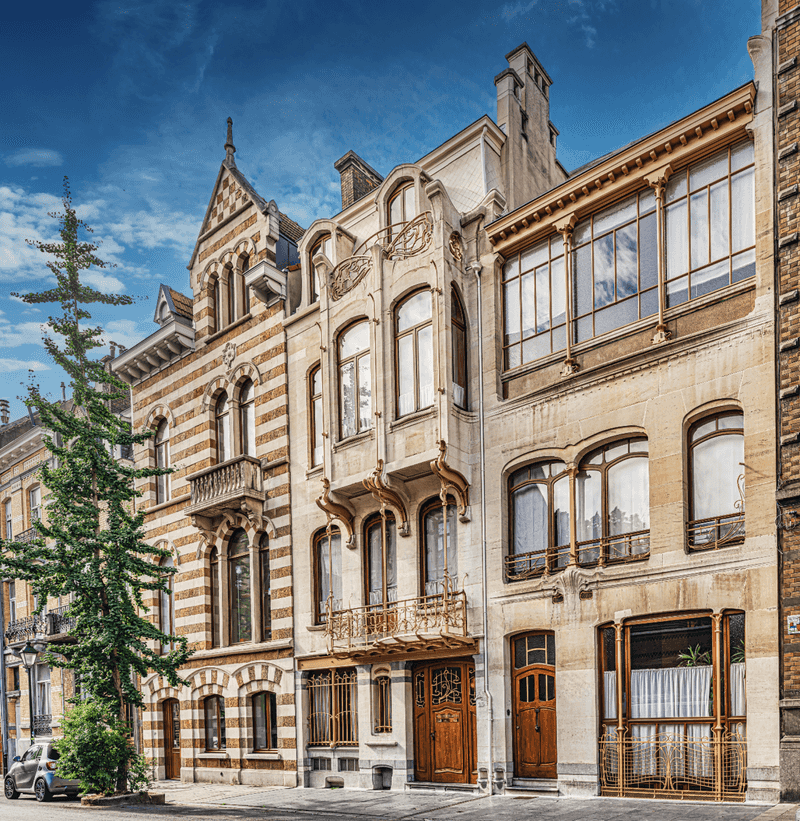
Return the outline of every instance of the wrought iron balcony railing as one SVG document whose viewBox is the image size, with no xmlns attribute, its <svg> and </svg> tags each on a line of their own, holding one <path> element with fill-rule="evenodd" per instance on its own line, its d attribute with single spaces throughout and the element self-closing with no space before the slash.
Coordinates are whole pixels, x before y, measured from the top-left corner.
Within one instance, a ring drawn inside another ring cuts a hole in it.
<svg viewBox="0 0 800 821">
<path fill-rule="evenodd" d="M 48 631 L 50 635 L 58 635 L 67 633 L 75 627 L 76 620 L 66 615 L 70 606 L 66 605 L 49 611 L 46 617 L 48 621 Z"/>
<path fill-rule="evenodd" d="M 32 616 L 12 621 L 5 631 L 5 637 L 9 643 L 22 642 L 35 639 L 47 640 L 55 636 L 66 634 L 75 627 L 75 619 L 67 616 L 68 604 L 38 616 Z"/>
<path fill-rule="evenodd" d="M 713 550 L 741 543 L 745 537 L 745 525 L 744 510 L 732 514 L 691 521 L 687 524 L 687 534 L 688 548 L 693 551 Z"/>
<path fill-rule="evenodd" d="M 242 500 L 251 499 L 263 503 L 265 496 L 263 485 L 260 461 L 253 457 L 242 455 L 215 466 L 204 469 L 188 477 L 190 485 L 191 501 L 186 513 L 192 514 L 213 515 L 225 509 L 240 509 Z"/>
<path fill-rule="evenodd" d="M 52 714 L 35 714 L 33 717 L 33 729 L 34 735 L 38 737 L 43 736 L 48 736 L 52 735 Z"/>
<path fill-rule="evenodd" d="M 439 635 L 467 636 L 466 596 L 464 591 L 446 591 L 442 593 L 380 604 L 375 604 L 344 610 L 330 610 L 326 618 L 325 629 L 332 651 L 352 651 L 376 645 L 403 645 L 404 638 L 416 640 L 427 634 Z"/>
<path fill-rule="evenodd" d="M 23 543 L 30 543 L 34 541 L 39 535 L 37 531 L 33 526 L 23 531 L 13 538 L 15 541 Z"/>
</svg>

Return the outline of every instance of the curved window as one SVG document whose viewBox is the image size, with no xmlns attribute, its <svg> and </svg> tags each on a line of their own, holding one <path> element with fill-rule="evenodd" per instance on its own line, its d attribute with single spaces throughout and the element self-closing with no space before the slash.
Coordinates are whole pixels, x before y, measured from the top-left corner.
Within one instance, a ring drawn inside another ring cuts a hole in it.
<svg viewBox="0 0 800 821">
<path fill-rule="evenodd" d="M 216 402 L 215 409 L 215 424 L 217 456 L 217 462 L 221 463 L 232 457 L 231 447 L 230 412 L 227 394 L 222 392 Z"/>
<path fill-rule="evenodd" d="M 691 479 L 688 542 L 690 549 L 710 549 L 741 541 L 744 537 L 744 459 L 743 414 L 739 412 L 726 412 L 700 421 L 692 427 L 689 434 L 690 452 L 690 475 Z"/>
<path fill-rule="evenodd" d="M 466 329 L 466 316 L 463 306 L 456 289 L 452 287 L 451 292 L 452 353 L 453 400 L 455 404 L 462 408 L 467 409 L 467 352 Z"/>
<path fill-rule="evenodd" d="M 510 575 L 516 578 L 525 578 L 543 571 L 558 569 L 569 564 L 570 528 L 570 504 L 569 477 L 566 466 L 563 462 L 552 461 L 524 467 L 514 472 L 509 479 L 509 492 L 511 511 L 510 521 L 511 525 L 510 540 L 512 554 L 507 564 Z"/>
<path fill-rule="evenodd" d="M 164 580 L 167 587 L 166 591 L 160 591 L 159 624 L 161 632 L 168 636 L 175 635 L 175 573 L 164 573 Z M 173 557 L 168 555 L 161 560 L 160 566 L 164 568 L 175 568 Z M 174 642 L 162 643 L 162 652 L 166 653 L 174 649 Z"/>
<path fill-rule="evenodd" d="M 209 696 L 204 701 L 205 739 L 207 751 L 221 751 L 226 749 L 226 735 L 224 702 L 221 696 Z"/>
<path fill-rule="evenodd" d="M 316 240 L 309 253 L 310 287 L 309 291 L 310 295 L 310 302 L 316 302 L 319 297 L 319 289 L 316 269 L 313 263 L 313 259 L 317 254 L 322 253 L 332 262 L 332 239 L 331 234 L 324 234 Z"/>
<path fill-rule="evenodd" d="M 310 422 L 311 458 L 311 466 L 322 464 L 323 455 L 322 382 L 321 368 L 317 365 L 310 374 L 309 380 Z"/>
<path fill-rule="evenodd" d="M 386 602 L 393 602 L 397 600 L 396 528 L 394 517 L 388 514 L 386 517 L 374 517 L 368 522 L 365 530 L 367 554 L 366 570 L 367 578 L 367 604 L 372 605 L 380 605 Z"/>
<path fill-rule="evenodd" d="M 254 751 L 267 750 L 274 750 L 278 748 L 277 733 L 277 706 L 275 692 L 260 692 L 253 695 L 251 699 L 253 719 L 253 745 Z"/>
<path fill-rule="evenodd" d="M 249 542 L 246 531 L 239 529 L 232 534 L 228 550 L 229 588 L 230 606 L 230 643 L 235 644 L 252 640 L 251 570 Z"/>
<path fill-rule="evenodd" d="M 341 609 L 342 591 L 341 554 L 341 538 L 338 528 L 332 528 L 329 541 L 327 530 L 322 530 L 315 536 L 313 545 L 314 553 L 314 586 L 315 620 L 317 624 L 325 623 L 327 610 L 329 602 L 333 610 Z"/>
<path fill-rule="evenodd" d="M 255 437 L 255 420 L 254 387 L 253 382 L 248 379 L 241 385 L 239 400 L 240 438 L 241 454 L 255 457 L 256 448 Z"/>
<path fill-rule="evenodd" d="M 424 541 L 423 586 L 426 596 L 442 594 L 445 590 L 452 591 L 457 589 L 458 583 L 456 508 L 451 499 L 447 502 L 447 525 L 445 533 L 442 503 L 438 500 L 427 505 L 423 513 L 423 537 Z"/>
<path fill-rule="evenodd" d="M 341 438 L 343 439 L 368 429 L 372 427 L 371 393 L 370 331 L 368 321 L 364 320 L 352 326 L 341 335 L 339 341 L 339 357 Z"/>
<path fill-rule="evenodd" d="M 215 546 L 211 551 L 210 556 L 210 582 L 211 604 L 211 623 L 212 647 L 220 647 L 222 643 L 221 597 L 220 571 L 218 550 Z"/>
<path fill-rule="evenodd" d="M 575 480 L 576 501 L 575 520 L 578 563 L 584 565 L 639 557 L 649 552 L 649 481 L 647 441 L 643 439 L 631 439 L 612 443 L 590 454 L 582 463 Z"/>
<path fill-rule="evenodd" d="M 169 435 L 168 424 L 166 420 L 162 419 L 157 426 L 155 440 L 155 456 L 156 468 L 165 469 L 169 468 Z M 169 474 L 164 474 L 156 477 L 156 503 L 160 504 L 169 500 L 170 496 L 170 489 Z"/>
<path fill-rule="evenodd" d="M 397 376 L 398 394 L 397 414 L 401 416 L 432 405 L 434 396 L 433 373 L 432 312 L 431 291 L 425 290 L 412 295 L 399 305 L 396 311 Z"/>
<path fill-rule="evenodd" d="M 407 182 L 396 189 L 389 200 L 387 209 L 388 224 L 387 239 L 390 240 L 401 232 L 404 224 L 416 216 L 416 202 L 414 182 Z"/>
<path fill-rule="evenodd" d="M 261 611 L 262 631 L 261 640 L 266 641 L 272 639 L 271 602 L 271 576 L 269 550 L 269 540 L 267 534 L 265 533 L 261 535 L 259 550 L 259 568 L 261 591 Z"/>
</svg>

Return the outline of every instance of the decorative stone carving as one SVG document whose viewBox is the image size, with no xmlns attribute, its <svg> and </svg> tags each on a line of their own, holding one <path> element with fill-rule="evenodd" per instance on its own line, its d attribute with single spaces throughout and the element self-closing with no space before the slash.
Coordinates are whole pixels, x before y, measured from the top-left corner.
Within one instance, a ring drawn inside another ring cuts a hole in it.
<svg viewBox="0 0 800 821">
<path fill-rule="evenodd" d="M 463 257 L 462 240 L 461 236 L 459 232 L 453 231 L 450 236 L 448 246 L 453 258 L 460 263 Z"/>
<path fill-rule="evenodd" d="M 325 476 L 321 480 L 323 487 L 323 493 L 315 500 L 318 507 L 325 513 L 328 520 L 335 519 L 339 522 L 345 531 L 346 537 L 346 545 L 352 548 L 355 544 L 355 540 L 354 527 L 353 523 L 354 519 L 353 513 L 344 505 L 337 502 L 330 498 L 330 482 Z"/>
<path fill-rule="evenodd" d="M 350 257 L 335 267 L 329 276 L 330 285 L 329 290 L 331 299 L 337 301 L 356 286 L 371 270 L 371 256 L 365 255 L 358 255 Z"/>
<path fill-rule="evenodd" d="M 447 449 L 446 440 L 438 440 L 439 456 L 430 463 L 432 472 L 436 475 L 441 484 L 443 494 L 452 493 L 456 498 L 458 505 L 458 513 L 460 521 L 465 522 L 470 521 L 469 508 L 469 482 L 460 472 L 448 465 L 445 458 Z"/>
<path fill-rule="evenodd" d="M 401 536 L 408 536 L 410 531 L 406 507 L 403 501 L 396 491 L 389 486 L 383 476 L 384 460 L 378 460 L 377 468 L 367 477 L 361 481 L 363 485 L 378 502 L 393 509 L 397 517 L 397 530 Z"/>
<path fill-rule="evenodd" d="M 226 368 L 230 368 L 236 356 L 236 345 L 230 341 L 225 344 L 223 349 L 222 356 L 223 363 L 225 364 Z"/>
</svg>

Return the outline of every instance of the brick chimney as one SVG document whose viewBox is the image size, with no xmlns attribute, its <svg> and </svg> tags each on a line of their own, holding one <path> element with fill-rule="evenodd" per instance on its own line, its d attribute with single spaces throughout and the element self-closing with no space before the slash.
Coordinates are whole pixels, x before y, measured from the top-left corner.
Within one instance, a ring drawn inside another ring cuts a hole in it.
<svg viewBox="0 0 800 821">
<path fill-rule="evenodd" d="M 344 210 L 370 192 L 376 189 L 383 180 L 382 176 L 371 167 L 353 151 L 349 152 L 333 164 L 337 171 L 339 171 L 341 178 L 342 208 Z"/>
</svg>

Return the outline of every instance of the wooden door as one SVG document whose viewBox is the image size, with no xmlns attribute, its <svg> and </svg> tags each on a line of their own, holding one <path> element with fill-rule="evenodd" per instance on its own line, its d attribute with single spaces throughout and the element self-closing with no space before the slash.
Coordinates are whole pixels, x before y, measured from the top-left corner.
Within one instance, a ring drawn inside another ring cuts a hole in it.
<svg viewBox="0 0 800 821">
<path fill-rule="evenodd" d="M 456 660 L 418 666 L 414 671 L 415 780 L 448 783 L 476 783 L 476 737 L 474 671 L 474 663 Z"/>
<path fill-rule="evenodd" d="M 514 676 L 514 719 L 515 775 L 522 778 L 555 778 L 557 759 L 556 741 L 555 672 L 553 665 L 528 666 Z"/>
<path fill-rule="evenodd" d="M 181 764 L 180 757 L 180 708 L 178 699 L 169 699 L 164 702 L 163 711 L 165 765 L 165 779 L 180 779 L 180 768 Z"/>
</svg>

